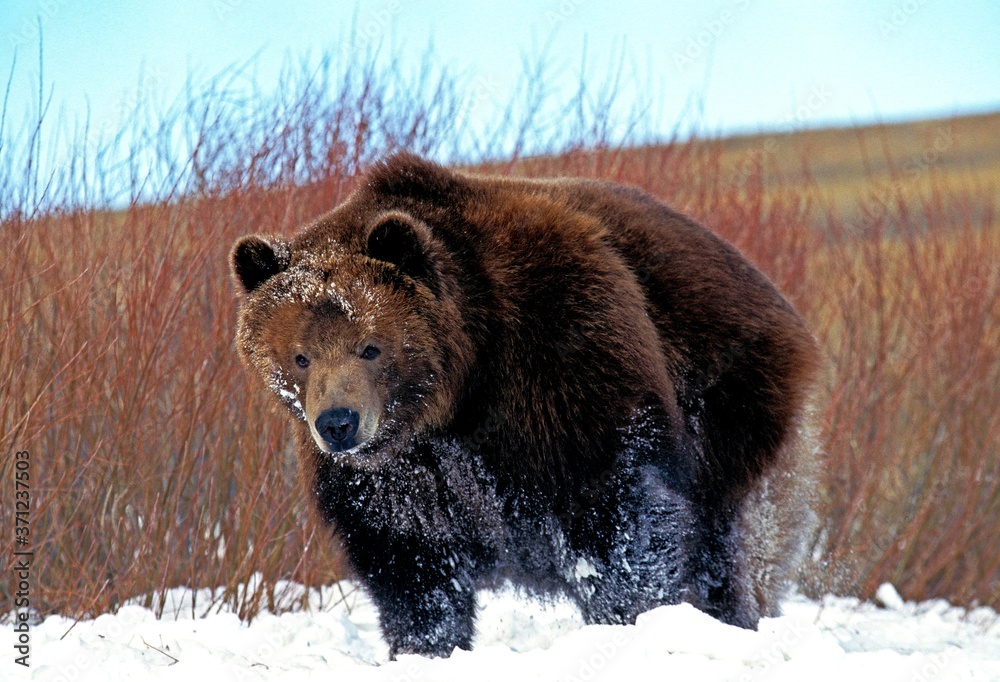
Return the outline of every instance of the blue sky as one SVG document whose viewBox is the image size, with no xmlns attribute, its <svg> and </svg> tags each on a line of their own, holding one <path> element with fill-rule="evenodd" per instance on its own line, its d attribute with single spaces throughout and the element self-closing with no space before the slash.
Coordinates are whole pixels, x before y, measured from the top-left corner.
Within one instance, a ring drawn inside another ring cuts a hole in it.
<svg viewBox="0 0 1000 682">
<path fill-rule="evenodd" d="M 0 15 L 0 63 L 5 75 L 17 53 L 17 62 L 8 109 L 8 121 L 19 121 L 37 99 L 38 23 L 44 35 L 45 82 L 54 88 L 53 111 L 69 120 L 84 117 L 89 105 L 93 125 L 113 124 L 144 72 L 147 86 L 166 98 L 179 92 L 188 73 L 208 76 L 256 54 L 255 71 L 264 88 L 273 81 L 283 59 L 344 48 L 354 21 L 356 42 L 394 46 L 407 62 L 416 63 L 432 43 L 436 61 L 464 75 L 466 83 L 487 83 L 491 104 L 502 106 L 521 71 L 522 57 L 544 53 L 555 90 L 571 91 L 579 79 L 585 49 L 589 78 L 597 81 L 622 54 L 630 85 L 621 90 L 619 104 L 627 105 L 637 88 L 656 94 L 652 127 L 663 135 L 695 125 L 708 132 L 746 131 L 912 118 L 1000 110 L 1000 1 L 880 0 L 845 2 L 774 0 L 729 0 L 694 2 L 604 2 L 596 0 L 520 0 L 502 3 L 388 0 L 349 2 L 276 2 L 261 0 L 143 1 L 7 0 Z"/>
</svg>

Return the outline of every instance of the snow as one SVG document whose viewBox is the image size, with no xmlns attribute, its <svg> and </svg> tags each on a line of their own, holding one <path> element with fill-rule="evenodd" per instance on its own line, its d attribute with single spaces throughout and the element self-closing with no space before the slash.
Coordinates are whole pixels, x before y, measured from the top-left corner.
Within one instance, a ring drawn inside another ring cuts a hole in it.
<svg viewBox="0 0 1000 682">
<path fill-rule="evenodd" d="M 76 623 L 62 616 L 50 616 L 31 629 L 31 679 L 61 681 L 148 679 L 167 680 L 386 680 L 536 680 L 586 682 L 597 680 L 824 680 L 877 681 L 1000 680 L 1000 618 L 990 609 L 963 610 L 938 601 L 905 603 L 890 585 L 880 587 L 874 604 L 841 597 L 827 597 L 818 603 L 797 595 L 784 602 L 782 617 L 763 620 L 756 632 L 725 625 L 687 605 L 665 606 L 642 615 L 634 626 L 583 625 L 578 611 L 566 601 L 543 603 L 523 597 L 512 589 L 479 593 L 481 609 L 474 651 L 457 651 L 447 660 L 404 655 L 391 663 L 378 629 L 376 611 L 363 592 L 346 582 L 310 593 L 310 611 L 261 615 L 248 626 L 226 609 L 210 608 L 211 592 L 176 588 L 168 592 L 163 619 L 156 619 L 150 610 L 130 603 L 116 613 Z M 3 645 L 0 680 L 29 679 L 28 671 L 14 664 L 10 645 Z M 289 595 L 302 594 L 302 587 L 288 584 Z M 4 624 L 2 641 L 7 641 L 13 626 Z"/>
</svg>

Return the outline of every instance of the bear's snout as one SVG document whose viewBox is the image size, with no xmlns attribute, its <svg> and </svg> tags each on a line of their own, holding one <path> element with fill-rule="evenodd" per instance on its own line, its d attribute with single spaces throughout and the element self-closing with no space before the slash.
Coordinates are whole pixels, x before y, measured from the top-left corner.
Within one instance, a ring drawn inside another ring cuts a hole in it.
<svg viewBox="0 0 1000 682">
<path fill-rule="evenodd" d="M 336 408 L 322 412 L 316 420 L 315 425 L 316 432 L 320 435 L 330 448 L 332 452 L 338 452 L 352 448 L 356 445 L 356 437 L 360 421 L 360 416 L 358 412 L 349 408 Z"/>
</svg>

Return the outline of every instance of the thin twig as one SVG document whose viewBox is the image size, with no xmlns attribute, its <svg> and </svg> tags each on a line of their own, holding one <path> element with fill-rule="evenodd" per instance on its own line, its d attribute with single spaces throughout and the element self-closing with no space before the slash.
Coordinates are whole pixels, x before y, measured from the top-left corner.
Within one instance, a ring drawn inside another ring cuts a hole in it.
<svg viewBox="0 0 1000 682">
<path fill-rule="evenodd" d="M 159 648 L 146 642 L 144 638 L 140 636 L 141 640 L 145 646 L 158 652 L 171 659 L 174 662 L 167 665 L 172 665 L 179 662 L 179 659 Z"/>
</svg>

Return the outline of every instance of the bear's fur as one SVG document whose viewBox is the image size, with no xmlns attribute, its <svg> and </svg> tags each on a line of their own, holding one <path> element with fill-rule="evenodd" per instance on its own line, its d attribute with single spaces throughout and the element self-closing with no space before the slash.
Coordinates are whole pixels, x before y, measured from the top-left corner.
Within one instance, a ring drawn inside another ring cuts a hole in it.
<svg viewBox="0 0 1000 682">
<path fill-rule="evenodd" d="M 587 623 L 628 623 L 653 606 L 687 601 L 728 623 L 754 629 L 760 617 L 773 615 L 811 529 L 816 456 L 809 405 L 818 366 L 816 347 L 801 318 L 760 272 L 721 238 L 636 189 L 583 179 L 522 180 L 462 174 L 402 152 L 373 167 L 346 201 L 289 240 L 245 236 L 232 251 L 232 271 L 244 294 L 236 343 L 243 359 L 296 418 L 300 470 L 323 518 L 337 530 L 355 571 L 376 603 L 391 652 L 443 655 L 472 644 L 476 589 L 507 578 L 537 593 L 563 592 L 578 602 Z"/>
</svg>

